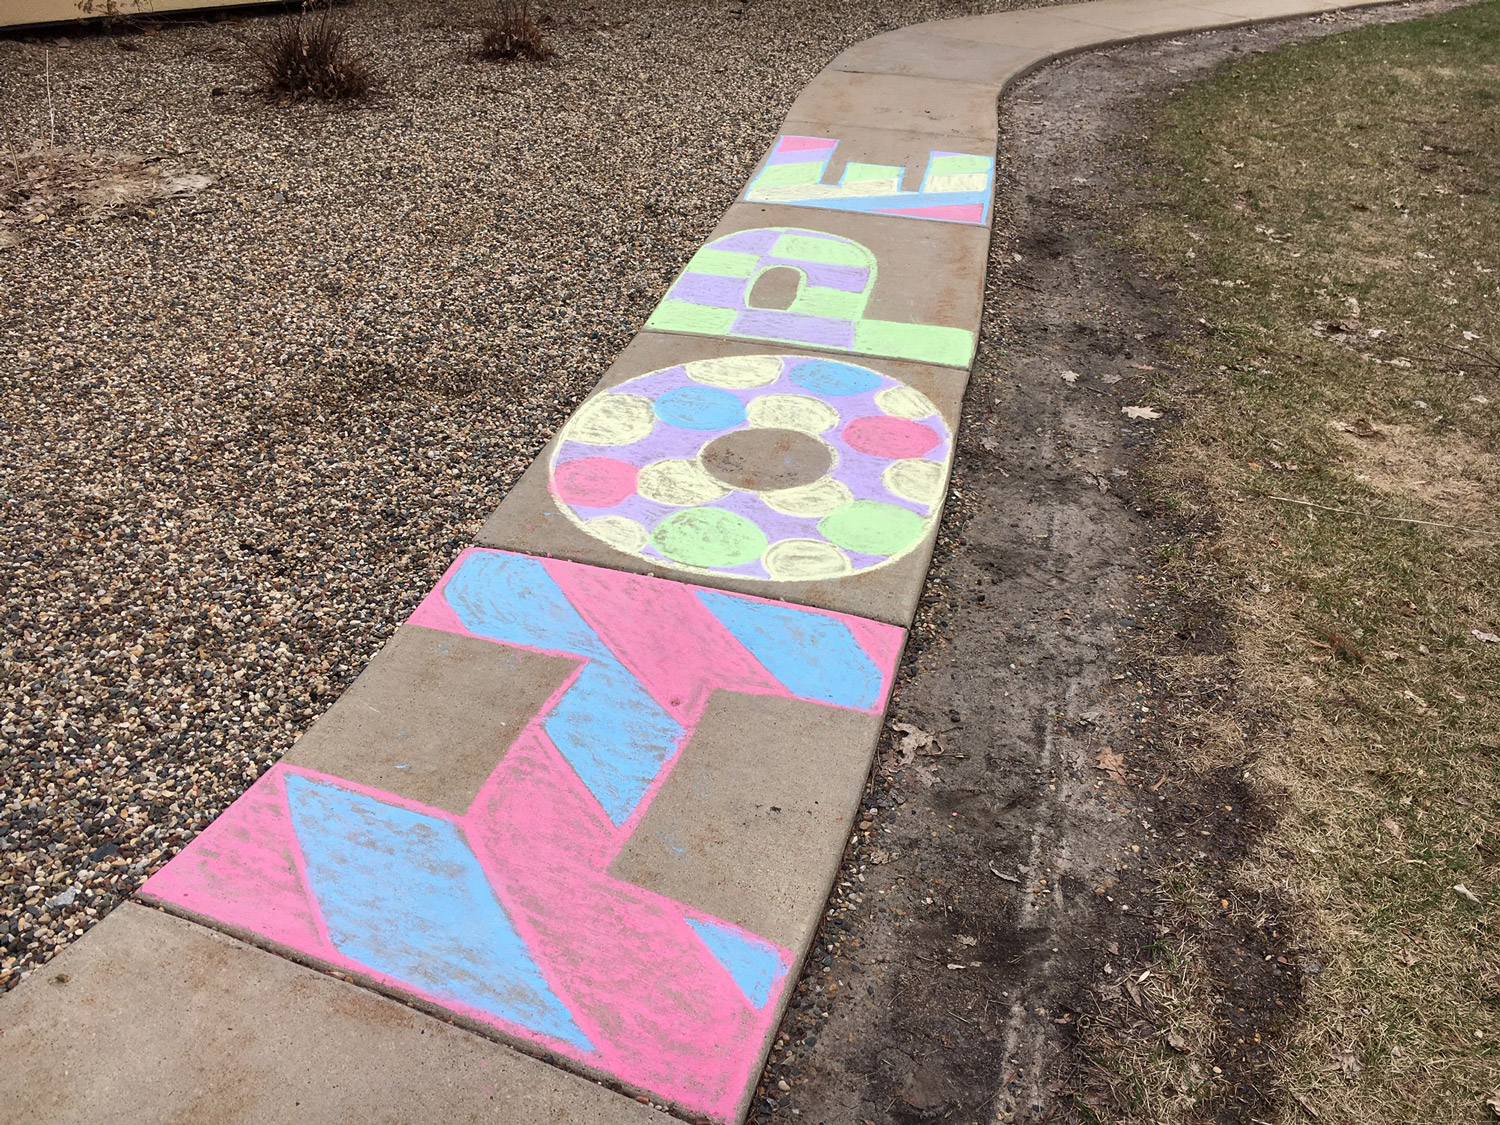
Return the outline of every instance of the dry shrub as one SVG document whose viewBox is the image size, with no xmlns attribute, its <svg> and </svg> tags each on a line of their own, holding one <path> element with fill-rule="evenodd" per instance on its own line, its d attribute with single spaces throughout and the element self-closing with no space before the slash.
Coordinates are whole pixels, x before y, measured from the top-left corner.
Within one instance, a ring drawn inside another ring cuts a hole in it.
<svg viewBox="0 0 1500 1125">
<path fill-rule="evenodd" d="M 553 46 L 532 11 L 530 0 L 498 0 L 496 14 L 492 22 L 481 29 L 479 43 L 476 52 L 479 57 L 489 60 L 506 60 L 523 59 L 531 61 L 543 61 L 556 55 Z"/>
<path fill-rule="evenodd" d="M 351 45 L 347 37 L 347 27 L 332 15 L 332 0 L 307 0 L 297 14 L 278 24 L 265 41 L 255 49 L 255 57 L 270 91 L 294 100 L 310 97 L 326 100 L 345 100 L 365 97 L 373 85 L 373 74 L 367 54 Z"/>
</svg>

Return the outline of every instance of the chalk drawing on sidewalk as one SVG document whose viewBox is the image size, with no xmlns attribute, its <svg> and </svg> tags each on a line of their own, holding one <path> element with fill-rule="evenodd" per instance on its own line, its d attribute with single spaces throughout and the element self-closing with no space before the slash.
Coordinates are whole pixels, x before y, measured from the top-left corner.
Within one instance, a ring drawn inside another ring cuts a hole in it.
<svg viewBox="0 0 1500 1125">
<path fill-rule="evenodd" d="M 830 138 L 784 135 L 779 137 L 766 161 L 743 194 L 746 202 L 778 204 L 979 225 L 987 223 L 992 196 L 995 161 L 992 156 L 932 150 L 920 183 L 916 190 L 902 190 L 906 167 L 849 161 L 835 184 L 823 182 L 840 141 Z"/>
<path fill-rule="evenodd" d="M 875 254 L 861 243 L 840 236 L 800 228 L 756 228 L 722 236 L 699 249 L 647 321 L 648 329 L 766 341 L 967 368 L 974 357 L 975 334 L 959 327 L 870 319 L 864 313 L 876 286 L 878 268 Z M 797 292 L 786 308 L 759 308 L 750 304 L 758 280 L 770 270 L 791 270 L 798 276 Z"/>
<path fill-rule="evenodd" d="M 496 764 L 467 810 L 458 814 L 302 767 L 277 764 L 143 887 L 143 895 L 546 1048 L 698 1113 L 728 1120 L 754 1077 L 794 960 L 792 952 L 736 925 L 609 874 L 611 866 L 673 770 L 717 691 L 764 695 L 878 716 L 888 695 L 903 630 L 853 617 L 566 562 L 477 548 L 463 553 L 407 623 L 578 662 L 547 703 L 514 734 L 496 733 Z"/>
<path fill-rule="evenodd" d="M 580 529 L 628 554 L 686 572 L 725 574 L 776 582 L 840 578 L 897 562 L 926 539 L 940 513 L 952 451 L 950 429 L 931 399 L 896 379 L 851 362 L 803 356 L 756 355 L 689 362 L 633 378 L 587 400 L 563 429 L 550 464 L 550 489 L 559 507 Z"/>
</svg>

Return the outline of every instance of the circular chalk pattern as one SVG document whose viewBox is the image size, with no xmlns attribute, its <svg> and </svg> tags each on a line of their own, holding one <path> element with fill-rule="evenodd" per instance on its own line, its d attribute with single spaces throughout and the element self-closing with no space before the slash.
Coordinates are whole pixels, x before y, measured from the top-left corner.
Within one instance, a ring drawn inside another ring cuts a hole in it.
<svg viewBox="0 0 1500 1125">
<path fill-rule="evenodd" d="M 940 511 L 952 450 L 952 434 L 934 403 L 918 390 L 867 367 L 842 361 L 798 356 L 758 355 L 691 362 L 641 375 L 590 398 L 564 427 L 550 463 L 551 492 L 560 509 L 584 532 L 619 550 L 674 569 L 786 582 L 841 578 L 888 565 L 925 541 Z"/>
</svg>

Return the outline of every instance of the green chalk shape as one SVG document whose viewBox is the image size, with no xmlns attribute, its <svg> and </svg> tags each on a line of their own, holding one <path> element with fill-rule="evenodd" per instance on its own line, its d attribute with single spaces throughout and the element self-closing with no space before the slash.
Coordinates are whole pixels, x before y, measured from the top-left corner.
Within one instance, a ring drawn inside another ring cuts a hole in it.
<svg viewBox="0 0 1500 1125">
<path fill-rule="evenodd" d="M 867 555 L 890 556 L 903 551 L 922 535 L 924 520 L 913 511 L 896 505 L 871 500 L 853 500 L 819 520 L 818 530 L 829 541 L 847 550 Z"/>
<path fill-rule="evenodd" d="M 695 253 L 687 268 L 688 271 L 735 278 L 749 278 L 761 261 L 760 256 L 750 253 L 704 248 Z"/>
<path fill-rule="evenodd" d="M 651 544 L 666 557 L 682 564 L 706 568 L 743 565 L 760 558 L 769 545 L 766 535 L 755 523 L 733 512 L 709 507 L 696 507 L 674 513 L 658 524 L 651 534 Z"/>
<path fill-rule="evenodd" d="M 754 189 L 758 191 L 762 189 L 795 186 L 804 186 L 820 182 L 822 166 L 815 162 L 800 162 L 791 164 L 771 165 L 764 168 L 753 182 Z"/>
<path fill-rule="evenodd" d="M 866 248 L 856 243 L 834 238 L 818 238 L 784 232 L 777 240 L 771 253 L 774 257 L 798 261 L 807 261 L 835 265 L 875 268 L 875 256 Z"/>
<path fill-rule="evenodd" d="M 975 335 L 967 330 L 942 326 L 903 323 L 878 320 L 862 320 L 855 324 L 853 352 L 924 362 L 953 367 L 968 367 L 972 361 L 976 344 Z"/>
<path fill-rule="evenodd" d="M 651 329 L 708 335 L 728 335 L 733 327 L 737 314 L 735 310 L 702 306 L 669 298 L 662 301 L 648 319 L 647 327 Z"/>
</svg>

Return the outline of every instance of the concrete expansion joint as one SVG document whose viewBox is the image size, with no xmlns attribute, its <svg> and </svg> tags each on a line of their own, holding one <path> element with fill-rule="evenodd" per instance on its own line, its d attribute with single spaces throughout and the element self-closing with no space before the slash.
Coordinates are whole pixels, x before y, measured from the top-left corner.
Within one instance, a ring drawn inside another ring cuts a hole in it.
<svg viewBox="0 0 1500 1125">
<path fill-rule="evenodd" d="M 278 764 L 142 887 L 139 905 L 126 905 L 0 1002 L 7 1063 L 0 1092 L 25 1093 L 33 1121 L 125 1120 L 179 1120 L 208 1105 L 216 1121 L 441 1119 L 619 1123 L 650 1119 L 655 1106 L 692 1120 L 742 1120 L 838 871 L 934 544 L 951 470 L 956 426 L 980 328 L 994 195 L 997 96 L 1022 74 L 1064 54 L 1104 44 L 1349 7 L 1321 0 L 1100 0 L 1096 2 L 947 20 L 881 35 L 844 51 L 804 89 L 744 190 L 607 373 L 367 670 Z M 1031 869 L 1044 869 L 1049 824 L 1034 829 Z"/>
</svg>

